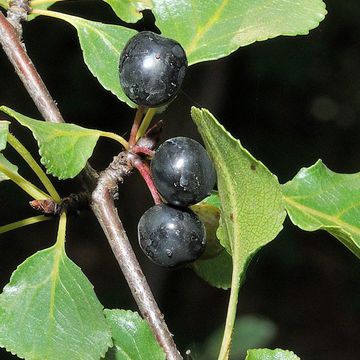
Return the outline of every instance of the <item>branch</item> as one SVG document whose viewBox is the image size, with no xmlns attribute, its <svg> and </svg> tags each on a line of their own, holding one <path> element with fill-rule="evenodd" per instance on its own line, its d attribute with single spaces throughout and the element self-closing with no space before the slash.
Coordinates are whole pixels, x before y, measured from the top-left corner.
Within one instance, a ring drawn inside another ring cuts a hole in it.
<svg viewBox="0 0 360 360">
<path fill-rule="evenodd" d="M 27 54 L 23 46 L 20 42 L 17 33 L 13 27 L 0 11 L 0 41 L 3 48 L 10 61 L 13 65 L 24 86 L 35 103 L 44 119 L 48 121 L 58 123 L 64 121 L 55 103 Z"/>
<path fill-rule="evenodd" d="M 92 195 L 92 201 L 91 206 L 93 211 L 97 217 L 104 232 L 108 239 L 113 252 L 129 285 L 134 298 L 142 301 L 137 301 L 140 311 L 148 321 L 158 341 L 166 353 L 168 360 L 178 360 L 182 358 L 176 348 L 176 346 L 164 320 L 164 316 L 160 311 L 152 294 L 148 284 L 132 249 L 120 219 L 113 201 L 114 195 L 117 191 L 117 184 L 122 181 L 124 176 L 129 175 L 133 168 L 131 154 L 124 152 L 119 154 L 105 171 L 100 174 L 99 180 L 97 186 Z"/>
<path fill-rule="evenodd" d="M 156 303 L 133 251 L 116 209 L 113 199 L 114 191 L 117 187 L 117 183 L 129 170 L 128 166 L 116 161 L 98 177 L 96 172 L 89 166 L 84 170 L 82 182 L 88 193 L 97 185 L 92 197 L 92 209 L 104 231 L 114 254 L 122 270 L 137 304 L 142 315 L 149 323 L 158 341 L 165 351 L 168 360 L 177 360 L 182 359 L 178 351 L 161 313 Z M 52 122 L 64 122 L 60 112 L 20 41 L 17 32 L 0 11 L 0 43 L 28 92 L 45 120 Z M 117 160 L 121 159 L 120 155 Z"/>
<path fill-rule="evenodd" d="M 84 191 L 79 193 L 73 193 L 68 196 L 63 198 L 58 202 L 51 198 L 52 199 L 33 200 L 29 202 L 30 206 L 35 210 L 39 211 L 45 215 L 54 215 L 58 216 L 64 211 L 68 214 L 78 214 L 82 210 L 89 210 L 89 197 L 88 193 Z"/>
<path fill-rule="evenodd" d="M 16 31 L 20 39 L 22 36 L 22 27 L 21 22 L 27 19 L 27 16 L 30 10 L 29 4 L 29 0 L 11 0 L 9 8 L 7 12 L 7 17 L 8 21 L 12 24 Z"/>
</svg>

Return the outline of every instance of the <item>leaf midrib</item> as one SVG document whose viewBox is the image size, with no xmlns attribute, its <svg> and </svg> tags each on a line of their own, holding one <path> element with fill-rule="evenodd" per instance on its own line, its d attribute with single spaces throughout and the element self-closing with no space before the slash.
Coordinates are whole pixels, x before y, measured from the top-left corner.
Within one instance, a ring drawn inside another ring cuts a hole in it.
<svg viewBox="0 0 360 360">
<path fill-rule="evenodd" d="M 337 226 L 344 229 L 345 231 L 358 235 L 360 235 L 360 228 L 358 228 L 342 220 L 336 216 L 332 215 L 329 215 L 307 206 L 299 203 L 295 201 L 290 197 L 284 196 L 284 198 L 285 202 L 296 208 L 301 211 L 311 215 L 316 218 L 319 218 L 331 222 Z"/>
<path fill-rule="evenodd" d="M 205 34 L 209 31 L 211 27 L 218 19 L 226 7 L 227 3 L 228 4 L 229 0 L 223 0 L 219 7 L 218 7 L 213 15 L 209 17 L 206 23 L 198 29 L 195 35 L 190 43 L 186 48 L 186 51 L 188 56 L 195 51 L 198 43 Z"/>
</svg>

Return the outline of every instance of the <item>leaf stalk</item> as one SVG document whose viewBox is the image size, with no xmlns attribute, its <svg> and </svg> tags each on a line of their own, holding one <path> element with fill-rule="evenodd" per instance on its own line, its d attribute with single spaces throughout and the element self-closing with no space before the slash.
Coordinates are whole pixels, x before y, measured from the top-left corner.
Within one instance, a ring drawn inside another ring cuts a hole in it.
<svg viewBox="0 0 360 360">
<path fill-rule="evenodd" d="M 52 4 L 57 2 L 70 1 L 68 0 L 32 0 L 31 2 L 31 6 L 34 7 L 41 5 L 50 4 Z"/>
<path fill-rule="evenodd" d="M 129 149 L 129 143 L 122 137 L 114 133 L 110 132 L 101 131 L 100 134 L 103 137 L 109 138 L 114 140 L 121 144 L 126 150 Z"/>
<path fill-rule="evenodd" d="M 143 135 L 144 136 L 147 130 L 148 129 L 153 118 L 156 113 L 157 109 L 155 108 L 149 108 L 146 113 L 144 118 L 137 132 L 136 137 L 136 141 L 140 139 Z"/>
<path fill-rule="evenodd" d="M 38 188 L 33 184 L 24 178 L 20 175 L 11 171 L 6 167 L 0 164 L 0 172 L 4 173 L 7 177 L 34 199 L 46 199 L 50 198 L 50 195 L 44 192 Z"/>
<path fill-rule="evenodd" d="M 239 262 L 237 258 L 233 258 L 233 265 L 231 286 L 230 297 L 228 307 L 224 333 L 223 336 L 221 348 L 219 353 L 218 360 L 227 360 L 229 357 L 231 348 L 231 344 L 234 326 L 236 318 L 237 309 L 238 301 L 238 297 L 240 286 L 240 280 L 238 276 L 240 270 L 237 265 Z"/>
<path fill-rule="evenodd" d="M 57 240 L 55 246 L 56 248 L 60 250 L 64 250 L 65 245 L 66 233 L 66 227 L 67 219 L 66 212 L 62 212 L 60 216 L 58 231 L 57 236 Z"/>
<path fill-rule="evenodd" d="M 60 202 L 61 198 L 50 180 L 46 174 L 22 143 L 13 135 L 10 133 L 8 133 L 8 139 L 7 137 L 8 142 L 26 162 L 29 166 L 32 169 L 44 186 L 49 193 L 52 199 L 56 201 L 56 202 Z"/>
<path fill-rule="evenodd" d="M 22 220 L 11 223 L 6 225 L 0 226 L 0 234 L 8 232 L 22 227 L 49 220 L 51 220 L 51 217 L 43 216 L 45 215 L 39 215 L 41 216 L 36 216 L 27 218 Z"/>
<path fill-rule="evenodd" d="M 130 134 L 129 141 L 130 146 L 134 146 L 136 143 L 136 136 L 140 125 L 144 115 L 145 109 L 143 106 L 139 106 L 136 112 L 132 127 Z"/>
</svg>

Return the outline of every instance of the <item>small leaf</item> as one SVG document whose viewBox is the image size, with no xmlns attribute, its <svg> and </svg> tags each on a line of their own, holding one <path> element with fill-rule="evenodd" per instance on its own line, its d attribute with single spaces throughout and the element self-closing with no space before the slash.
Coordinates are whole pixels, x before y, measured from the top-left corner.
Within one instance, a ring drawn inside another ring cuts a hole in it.
<svg viewBox="0 0 360 360">
<path fill-rule="evenodd" d="M 302 229 L 307 231 L 324 230 L 330 233 L 352 251 L 356 256 L 360 258 L 360 173 L 350 174 L 339 174 L 334 172 L 329 169 L 320 160 L 311 167 L 301 169 L 294 179 L 282 186 L 285 201 L 286 209 L 293 223 Z"/>
<path fill-rule="evenodd" d="M 220 211 L 220 200 L 217 192 L 212 192 L 214 193 L 198 204 L 192 206 L 191 208 L 197 215 L 205 226 L 206 230 L 206 237 L 207 243 L 205 253 L 196 261 L 189 265 L 196 273 L 200 277 L 211 285 L 218 288 L 227 289 L 231 287 L 232 265 L 232 259 L 231 257 L 219 242 L 216 232 L 219 225 Z"/>
<path fill-rule="evenodd" d="M 245 360 L 302 360 L 297 356 L 291 351 L 289 351 L 278 349 L 272 350 L 268 349 L 256 349 L 252 350 L 248 350 L 247 355 Z"/>
<path fill-rule="evenodd" d="M 17 120 L 21 124 L 31 130 L 39 146 L 39 151 L 41 158 L 41 163 L 46 167 L 47 172 L 61 179 L 72 178 L 79 174 L 92 154 L 101 132 L 96 130 L 88 129 L 73 124 L 53 123 L 32 119 L 21 114 L 9 108 L 2 106 L 0 109 L 1 110 Z"/>
<path fill-rule="evenodd" d="M 213 258 L 204 260 L 199 259 L 190 265 L 197 275 L 212 286 L 226 290 L 231 287 L 232 271 L 232 258 L 224 248 L 218 255 Z"/>
<path fill-rule="evenodd" d="M 221 204 L 220 201 L 219 195 L 217 191 L 212 191 L 211 195 L 209 196 L 205 199 L 202 201 L 205 202 L 207 204 L 212 205 L 220 209 Z"/>
<path fill-rule="evenodd" d="M 6 168 L 10 171 L 14 173 L 18 173 L 18 168 L 7 160 L 4 156 L 4 155 L 0 153 L 0 165 Z M 0 182 L 7 180 L 9 180 L 9 179 L 5 174 L 0 171 Z"/>
<path fill-rule="evenodd" d="M 110 91 L 122 101 L 126 102 L 130 107 L 137 107 L 124 93 L 120 85 L 119 76 L 119 65 L 120 53 L 129 39 L 137 33 L 135 30 L 116 25 L 110 25 L 92 21 L 62 13 L 56 13 L 56 17 L 68 22 L 77 30 L 80 43 L 83 53 L 85 63 L 91 72 L 98 80 L 104 88 Z"/>
<path fill-rule="evenodd" d="M 134 1 L 130 0 L 103 0 L 111 6 L 116 15 L 124 21 L 130 23 L 134 23 L 141 19 L 142 17 L 141 11 L 152 8 L 152 4 L 151 0 Z"/>
<path fill-rule="evenodd" d="M 11 124 L 7 121 L 0 121 L 0 151 L 4 150 L 6 148 L 8 132 L 9 132 L 9 124 Z"/>
<path fill-rule="evenodd" d="M 207 240 L 206 248 L 204 253 L 201 257 L 202 260 L 207 259 L 213 258 L 219 254 L 224 248 L 220 244 L 216 234 L 216 232 L 219 226 L 220 212 L 219 205 L 215 206 L 211 204 L 216 197 L 218 200 L 218 195 L 213 195 L 210 197 L 208 197 L 199 203 L 195 205 L 191 206 L 191 210 L 196 214 L 204 225 L 206 229 L 206 242 Z"/>
<path fill-rule="evenodd" d="M 20 357 L 29 360 L 45 359 L 50 360 L 97 360 L 104 355 L 111 343 L 111 334 L 102 311 L 102 306 L 98 300 L 89 281 L 81 271 L 66 255 L 63 248 L 56 245 L 36 253 L 19 266 L 12 276 L 9 284 L 5 286 L 3 292 L 0 296 L 0 345 Z"/>
<path fill-rule="evenodd" d="M 308 34 L 309 30 L 316 28 L 324 18 L 327 12 L 323 0 L 300 0 L 296 1 L 282 0 L 264 0 L 260 1 L 244 0 L 214 0 L 210 1 L 188 0 L 177 1 L 173 0 L 152 0 L 154 13 L 156 18 L 156 24 L 163 34 L 180 42 L 187 52 L 189 65 L 203 61 L 217 59 L 228 55 L 239 48 L 257 41 L 266 40 L 281 35 L 287 35 L 291 36 Z"/>
<path fill-rule="evenodd" d="M 111 328 L 114 345 L 107 355 L 106 359 L 117 360 L 129 359 L 134 360 L 165 360 L 165 353 L 155 339 L 151 330 L 146 321 L 141 318 L 137 313 L 123 310 L 106 310 L 104 312 L 107 320 Z"/>
<path fill-rule="evenodd" d="M 30 0 L 30 4 L 31 10 L 46 10 L 59 0 Z M 40 15 L 34 14 L 32 14 L 31 11 L 27 18 L 27 21 L 30 21 L 34 19 Z"/>
</svg>

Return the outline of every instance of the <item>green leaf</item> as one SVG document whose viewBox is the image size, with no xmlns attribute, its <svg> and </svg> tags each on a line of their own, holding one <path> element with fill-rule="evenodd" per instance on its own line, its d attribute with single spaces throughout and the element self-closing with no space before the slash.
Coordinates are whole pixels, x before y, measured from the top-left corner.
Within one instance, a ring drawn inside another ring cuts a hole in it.
<svg viewBox="0 0 360 360">
<path fill-rule="evenodd" d="M 32 10 L 46 10 L 59 0 L 30 0 L 30 4 L 29 4 Z M 30 13 L 28 16 L 27 21 L 30 21 L 34 19 L 40 15 L 34 14 Z"/>
<path fill-rule="evenodd" d="M 203 61 L 217 59 L 228 55 L 239 48 L 257 41 L 266 40 L 281 35 L 287 35 L 291 36 L 308 34 L 309 30 L 316 28 L 326 15 L 325 3 L 320 0 L 300 0 L 296 1 L 282 0 L 214 0 L 210 1 L 190 0 L 152 0 L 156 23 L 163 35 L 173 38 L 180 42 L 187 52 L 189 65 Z"/>
<path fill-rule="evenodd" d="M 216 206 L 211 204 L 219 200 L 218 195 L 211 195 L 199 203 L 195 205 L 191 206 L 191 210 L 196 214 L 204 225 L 206 229 L 206 238 L 207 242 L 205 251 L 201 258 L 202 260 L 214 258 L 216 256 L 224 249 L 219 242 L 217 237 L 216 232 L 219 226 L 220 212 L 220 203 Z"/>
<path fill-rule="evenodd" d="M 134 23 L 141 19 L 142 17 L 141 11 L 152 8 L 152 4 L 151 0 L 134 1 L 132 0 L 103 0 L 110 5 L 117 16 L 126 22 L 130 23 Z"/>
<path fill-rule="evenodd" d="M 9 130 L 9 126 L 10 122 L 6 121 L 0 121 L 0 151 L 4 150 L 6 147 L 8 134 Z M 0 153 L 0 165 L 4 167 L 10 171 L 17 174 L 18 172 L 18 167 L 14 165 L 5 158 L 3 154 Z M 10 178 L 0 171 L 0 182 L 8 180 Z"/>
<path fill-rule="evenodd" d="M 215 207 L 220 208 L 221 205 L 219 196 L 218 191 L 212 191 L 211 195 L 204 199 L 202 202 L 206 202 L 204 203 L 211 205 Z"/>
<path fill-rule="evenodd" d="M 0 0 L 0 7 L 5 8 L 3 9 L 8 9 L 9 5 L 8 1 L 6 0 Z"/>
<path fill-rule="evenodd" d="M 17 120 L 21 124 L 31 130 L 39 146 L 39 152 L 41 156 L 41 163 L 46 167 L 47 172 L 61 179 L 72 178 L 79 174 L 92 154 L 95 146 L 101 133 L 97 130 L 87 129 L 73 124 L 57 123 L 51 123 L 30 118 L 23 115 L 9 108 L 2 106 L 0 110 L 6 113 Z"/>
<path fill-rule="evenodd" d="M 8 132 L 9 130 L 9 124 L 11 124 L 7 121 L 0 121 L 0 151 L 4 150 L 6 148 Z"/>
<path fill-rule="evenodd" d="M 119 65 L 120 53 L 129 39 L 137 33 L 135 30 L 116 25 L 112 25 L 100 23 L 61 13 L 51 12 L 52 16 L 59 18 L 71 24 L 77 31 L 85 63 L 91 72 L 98 80 L 104 88 L 110 91 L 122 101 L 126 102 L 130 107 L 137 107 L 124 93 L 120 85 L 119 78 Z"/>
<path fill-rule="evenodd" d="M 137 360 L 165 360 L 165 354 L 160 346 L 155 339 L 151 330 L 146 321 L 143 320 L 137 313 L 123 310 L 105 310 L 104 312 L 107 320 L 111 328 L 114 346 L 107 355 L 106 359 L 111 360 L 122 360 L 126 359 Z"/>
<path fill-rule="evenodd" d="M 272 341 L 273 341 L 277 333 L 277 327 L 273 322 L 265 318 L 255 315 L 245 315 L 236 319 L 234 330 L 234 336 L 232 342 L 232 349 L 230 357 L 230 360 L 238 360 L 244 358 L 248 349 L 266 346 Z M 213 358 L 219 348 L 221 341 L 223 329 L 219 328 L 206 340 L 199 360 L 207 360 Z"/>
<path fill-rule="evenodd" d="M 9 284 L 5 286 L 3 292 L 0 296 L 0 345 L 20 357 L 29 360 L 45 359 L 50 360 L 97 360 L 104 355 L 108 348 L 112 344 L 110 331 L 102 312 L 102 306 L 98 300 L 89 281 L 81 271 L 66 255 L 63 248 L 56 245 L 36 253 L 19 266 L 12 276 Z"/>
<path fill-rule="evenodd" d="M 227 289 L 231 287 L 232 265 L 232 257 L 225 251 L 224 247 L 220 244 L 216 234 L 219 225 L 220 211 L 220 200 L 217 192 L 212 192 L 214 193 L 198 204 L 192 206 L 191 208 L 198 216 L 206 228 L 206 236 L 207 244 L 204 254 L 196 261 L 189 265 L 196 273 L 200 277 L 211 285 L 218 288 Z"/>
<path fill-rule="evenodd" d="M 330 233 L 341 242 L 358 257 L 360 256 L 360 173 L 350 174 L 339 174 L 329 170 L 320 159 L 317 163 L 310 167 L 301 169 L 294 179 L 285 184 L 282 188 L 286 205 L 286 209 L 293 223 L 302 229 L 307 231 L 324 230 Z"/>
<path fill-rule="evenodd" d="M 4 156 L 4 155 L 0 153 L 0 165 L 6 168 L 10 171 L 14 173 L 18 173 L 18 168 L 7 160 Z M 9 179 L 5 174 L 0 171 L 0 182 L 7 180 L 9 180 Z"/>
<path fill-rule="evenodd" d="M 272 350 L 268 349 L 256 349 L 252 350 L 248 350 L 246 358 L 245 360 L 302 360 L 297 356 L 293 353 L 294 352 L 278 349 Z"/>
<path fill-rule="evenodd" d="M 218 188 L 221 205 L 220 225 L 217 232 L 218 237 L 233 259 L 233 267 L 230 300 L 223 344 L 219 358 L 224 359 L 230 348 L 233 325 L 235 321 L 238 292 L 245 273 L 246 268 L 253 255 L 262 247 L 275 238 L 282 228 L 282 224 L 285 218 L 284 202 L 277 178 L 260 162 L 241 146 L 240 142 L 231 136 L 217 121 L 209 111 L 192 107 L 192 117 L 204 141 L 206 148 L 212 159 L 216 168 Z"/>
<path fill-rule="evenodd" d="M 249 258 L 260 248 L 275 238 L 280 231 L 285 217 L 284 204 L 280 186 L 276 177 L 260 162 L 241 146 L 240 142 L 231 136 L 217 121 L 209 111 L 192 107 L 192 117 L 204 141 L 206 148 L 214 162 L 218 178 L 218 187 L 221 204 L 221 210 L 220 225 L 217 234 L 223 245 L 234 258 L 239 261 L 241 274 Z"/>
<path fill-rule="evenodd" d="M 224 248 L 216 257 L 210 259 L 202 260 L 200 259 L 191 264 L 190 267 L 194 270 L 197 275 L 212 286 L 226 290 L 231 287 L 232 271 L 232 258 Z"/>
</svg>

